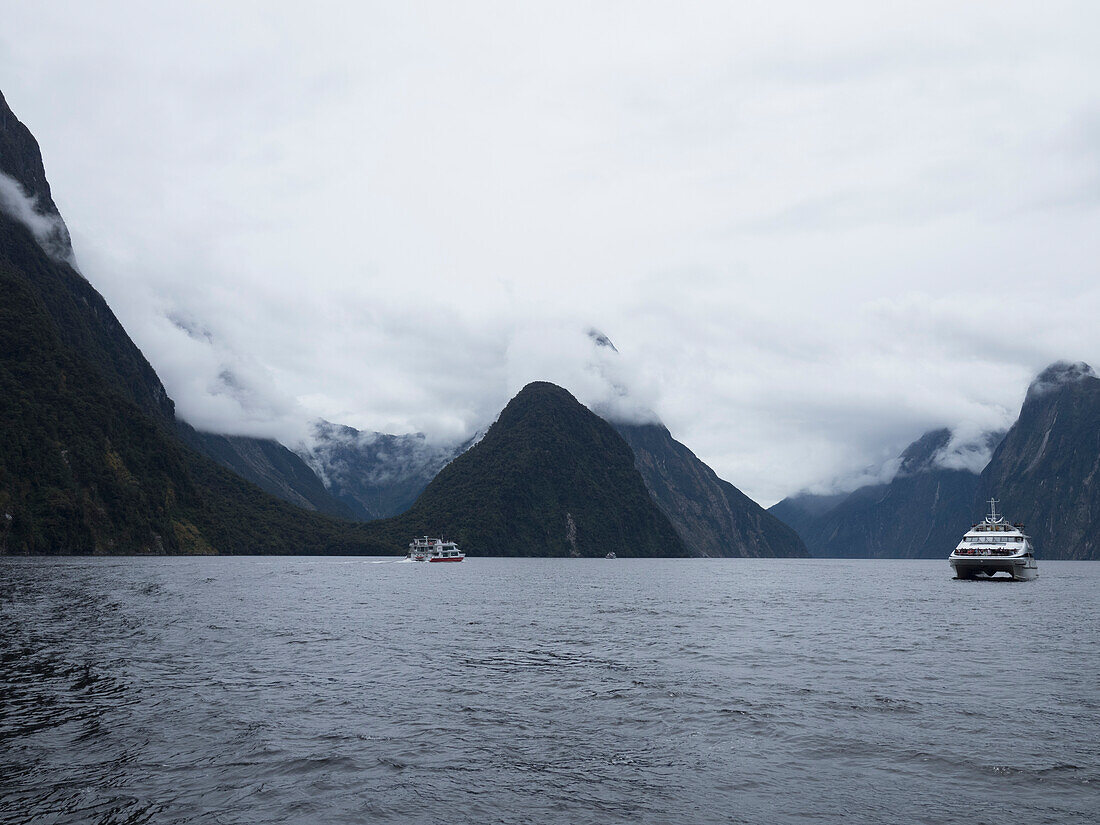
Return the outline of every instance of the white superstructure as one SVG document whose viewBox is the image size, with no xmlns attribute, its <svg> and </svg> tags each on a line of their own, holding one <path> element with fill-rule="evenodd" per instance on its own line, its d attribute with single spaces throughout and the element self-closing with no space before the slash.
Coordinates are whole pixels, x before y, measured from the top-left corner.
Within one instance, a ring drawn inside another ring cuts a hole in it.
<svg viewBox="0 0 1100 825">
<path fill-rule="evenodd" d="M 973 526 L 964 536 L 950 556 L 949 561 L 958 579 L 969 579 L 979 577 L 991 577 L 999 573 L 1008 573 L 1013 579 L 1028 580 L 1036 578 L 1038 574 L 1033 547 L 1029 537 L 1023 532 L 1024 524 L 1009 524 L 997 510 L 997 499 L 990 499 L 990 512 L 981 522 Z"/>
<path fill-rule="evenodd" d="M 432 538 L 425 536 L 415 538 L 410 542 L 406 557 L 409 560 L 427 562 L 460 562 L 466 557 L 453 541 L 444 541 L 440 538 Z"/>
</svg>

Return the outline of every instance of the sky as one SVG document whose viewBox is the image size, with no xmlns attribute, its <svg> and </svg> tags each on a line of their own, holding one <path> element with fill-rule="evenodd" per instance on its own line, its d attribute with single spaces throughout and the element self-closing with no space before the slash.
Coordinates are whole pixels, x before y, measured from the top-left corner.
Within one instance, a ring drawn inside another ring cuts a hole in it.
<svg viewBox="0 0 1100 825">
<path fill-rule="evenodd" d="M 104 296 L 159 373 L 183 418 L 202 429 L 302 441 L 317 417 L 369 430 L 424 433 L 437 442 L 460 441 L 484 427 L 526 382 L 541 379 L 562 384 L 591 406 L 659 420 L 722 476 L 765 505 L 804 488 L 823 492 L 890 469 L 890 459 L 927 429 L 948 426 L 969 438 L 1012 424 L 1032 376 L 1055 359 L 1100 363 L 1100 6 L 1093 2 L 449 3 L 31 3 L 0 0 L 0 91 L 37 139 L 82 272 Z M 619 352 L 592 346 L 592 328 L 607 334 Z"/>
</svg>

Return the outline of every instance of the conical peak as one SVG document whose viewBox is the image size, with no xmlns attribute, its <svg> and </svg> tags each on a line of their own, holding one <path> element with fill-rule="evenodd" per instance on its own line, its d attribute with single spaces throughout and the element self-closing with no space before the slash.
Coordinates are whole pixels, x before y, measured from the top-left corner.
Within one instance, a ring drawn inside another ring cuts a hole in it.
<svg viewBox="0 0 1100 825">
<path fill-rule="evenodd" d="M 1033 381 L 1029 387 L 1026 398 L 1030 400 L 1047 394 L 1063 387 L 1090 381 L 1100 380 L 1091 366 L 1084 362 L 1074 362 L 1060 361 L 1052 364 L 1042 371 Z"/>
</svg>

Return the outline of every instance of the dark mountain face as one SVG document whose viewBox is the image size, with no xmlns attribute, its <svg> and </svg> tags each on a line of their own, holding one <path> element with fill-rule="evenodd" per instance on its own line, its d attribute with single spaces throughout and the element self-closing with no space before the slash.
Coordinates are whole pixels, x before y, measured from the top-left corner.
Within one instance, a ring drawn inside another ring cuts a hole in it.
<svg viewBox="0 0 1100 825">
<path fill-rule="evenodd" d="M 45 214 L 57 216 L 58 211 L 53 201 L 50 187 L 46 177 L 39 146 L 29 129 L 17 119 L 0 91 L 0 171 L 19 182 L 27 195 L 37 199 L 41 211 Z"/>
<path fill-rule="evenodd" d="M 637 467 L 653 499 L 669 519 L 688 548 L 696 555 L 719 557 L 795 557 L 808 555 L 805 545 L 795 531 L 718 476 L 685 446 L 674 439 L 664 425 L 614 423 L 614 427 L 632 449 Z"/>
<path fill-rule="evenodd" d="M 67 231 L 53 201 L 37 142 L 26 127 L 16 119 L 0 94 L 0 172 L 16 182 L 37 208 L 35 217 L 53 223 L 48 238 L 36 237 L 24 221 L 17 220 L 12 210 L 0 211 L 4 225 L 0 239 L 0 257 L 12 271 L 23 273 L 33 279 L 36 298 L 54 323 L 54 331 L 62 343 L 99 365 L 104 378 L 123 395 L 149 414 L 166 421 L 173 420 L 174 407 L 155 372 L 131 340 L 103 299 L 73 266 Z"/>
<path fill-rule="evenodd" d="M 368 520 L 390 517 L 406 511 L 441 469 L 456 456 L 468 449 L 472 442 L 456 446 L 442 446 L 430 444 L 423 435 L 394 435 L 362 432 L 353 428 L 322 421 L 315 426 L 313 447 L 301 455 L 324 481 L 329 493 L 346 507 L 355 519 Z"/>
<path fill-rule="evenodd" d="M 981 477 L 981 498 L 997 497 L 1001 502 L 1000 508 L 1012 521 L 1023 521 L 1034 540 L 1039 558 L 1100 559 L 1100 380 L 1087 364 L 1057 363 L 1043 371 L 1030 386 L 1020 416 L 994 454 Z"/>
<path fill-rule="evenodd" d="M 526 386 L 508 405 L 480 442 L 443 468 L 406 514 L 373 525 L 394 541 L 407 543 L 412 535 L 445 533 L 474 555 L 601 557 L 611 551 L 621 556 L 683 556 L 689 554 L 671 524 L 649 496 L 630 448 L 613 428 L 561 388 L 541 381 Z"/>
<path fill-rule="evenodd" d="M 276 441 L 244 436 L 232 436 L 199 432 L 181 422 L 177 422 L 177 430 L 181 439 L 187 444 L 272 495 L 304 509 L 346 519 L 355 519 L 358 515 L 331 494 L 314 471 L 295 453 Z"/>
<path fill-rule="evenodd" d="M 0 219 L 0 343 L 0 512 L 0 553 L 266 553 L 376 552 L 365 535 L 280 502 L 184 446 L 165 423 L 139 407 L 93 362 L 63 343 L 30 278 L 5 258 L 11 224 Z"/>
<path fill-rule="evenodd" d="M 4 173 L 0 218 L 0 396 L 0 553 L 188 552 L 261 553 L 374 552 L 365 533 L 280 502 L 185 446 L 176 434 L 172 403 L 151 366 L 127 335 L 103 299 L 73 266 L 71 253 L 57 244 L 68 235 L 51 199 L 36 142 L 0 99 L 0 172 Z"/>
<path fill-rule="evenodd" d="M 851 495 L 847 492 L 836 494 L 815 494 L 803 492 L 784 499 L 768 509 L 770 513 L 792 528 L 803 540 L 811 534 L 817 521 Z"/>
<path fill-rule="evenodd" d="M 971 471 L 943 467 L 935 461 L 950 442 L 951 432 L 945 428 L 924 434 L 901 454 L 897 473 L 890 483 L 864 486 L 846 495 L 818 496 L 804 494 L 781 501 L 770 509 L 772 513 L 797 529 L 813 556 L 859 558 L 944 558 L 975 517 L 973 506 L 979 486 L 979 477 Z"/>
<path fill-rule="evenodd" d="M 995 434 L 987 446 L 997 445 L 980 477 L 963 470 L 945 468 L 935 458 L 950 436 L 945 430 L 929 432 L 905 451 L 898 474 L 891 483 L 860 488 L 838 501 L 803 495 L 786 499 L 771 510 L 797 529 L 814 556 L 899 557 L 944 557 L 967 527 L 987 512 L 986 500 L 995 496 L 1009 520 L 1025 522 L 1041 559 L 1100 559 L 1100 379 L 1087 364 L 1056 363 L 1042 372 L 1030 386 L 1018 420 L 1002 439 Z"/>
</svg>

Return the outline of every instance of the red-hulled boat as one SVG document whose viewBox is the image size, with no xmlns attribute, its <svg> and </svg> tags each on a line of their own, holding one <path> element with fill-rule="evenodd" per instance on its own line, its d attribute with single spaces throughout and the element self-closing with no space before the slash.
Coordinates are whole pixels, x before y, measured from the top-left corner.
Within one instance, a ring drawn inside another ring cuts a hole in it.
<svg viewBox="0 0 1100 825">
<path fill-rule="evenodd" d="M 459 549 L 455 542 L 425 536 L 416 538 L 410 543 L 406 558 L 413 561 L 432 562 L 460 562 L 466 557 Z"/>
</svg>

